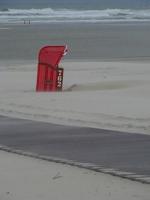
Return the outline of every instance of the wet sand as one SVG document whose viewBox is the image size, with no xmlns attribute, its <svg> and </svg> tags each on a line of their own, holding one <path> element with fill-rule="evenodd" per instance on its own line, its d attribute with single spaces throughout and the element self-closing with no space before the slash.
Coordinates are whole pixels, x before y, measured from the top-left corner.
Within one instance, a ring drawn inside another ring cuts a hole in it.
<svg viewBox="0 0 150 200">
<path fill-rule="evenodd" d="M 3 150 L 21 155 L 25 155 L 31 157 L 59 163 L 67 164 L 71 166 L 77 166 L 81 168 L 89 169 L 98 172 L 109 174 L 128 179 L 150 184 L 150 157 L 146 156 L 150 154 L 150 135 L 135 134 L 112 131 L 101 129 L 87 128 L 59 125 L 48 123 L 36 122 L 29 120 L 25 120 L 0 116 L 0 150 Z"/>
<path fill-rule="evenodd" d="M 150 32 L 150 23 L 148 22 L 134 23 L 136 22 L 124 23 L 114 23 L 110 24 L 108 23 L 78 24 L 77 23 L 73 24 L 32 24 L 32 21 L 30 25 L 25 24 L 11 25 L 0 25 L 0 59 L 5 61 L 6 60 L 36 60 L 38 52 L 41 47 L 45 45 L 54 45 L 67 44 L 69 48 L 69 53 L 65 59 L 79 59 L 110 60 L 150 60 L 150 42 L 149 38 Z"/>
</svg>

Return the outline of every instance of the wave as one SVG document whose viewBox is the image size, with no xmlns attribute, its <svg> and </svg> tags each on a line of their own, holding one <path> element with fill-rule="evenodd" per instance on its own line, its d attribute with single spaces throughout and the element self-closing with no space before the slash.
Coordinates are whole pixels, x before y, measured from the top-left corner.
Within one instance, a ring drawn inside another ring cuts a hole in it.
<svg viewBox="0 0 150 200">
<path fill-rule="evenodd" d="M 64 9 L 60 9 L 44 8 L 42 9 L 27 9 L 29 10 L 23 9 L 4 9 L 0 11 L 0 22 L 6 22 L 4 23 L 11 22 L 17 22 L 23 20 L 29 19 L 35 22 L 88 22 L 115 21 L 150 21 L 150 9 L 135 10 L 129 9 L 115 9 L 95 10 L 78 10 Z"/>
</svg>

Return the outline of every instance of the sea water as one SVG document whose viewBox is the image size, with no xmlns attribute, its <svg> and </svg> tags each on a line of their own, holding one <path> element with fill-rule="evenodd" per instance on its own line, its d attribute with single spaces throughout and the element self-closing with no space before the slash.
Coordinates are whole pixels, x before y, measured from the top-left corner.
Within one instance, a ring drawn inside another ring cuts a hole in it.
<svg viewBox="0 0 150 200">
<path fill-rule="evenodd" d="M 0 23 L 19 23 L 25 20 L 30 20 L 36 23 L 41 22 L 49 23 L 62 22 L 83 22 L 92 23 L 103 22 L 126 21 L 150 21 L 150 0 L 0 0 Z"/>
</svg>

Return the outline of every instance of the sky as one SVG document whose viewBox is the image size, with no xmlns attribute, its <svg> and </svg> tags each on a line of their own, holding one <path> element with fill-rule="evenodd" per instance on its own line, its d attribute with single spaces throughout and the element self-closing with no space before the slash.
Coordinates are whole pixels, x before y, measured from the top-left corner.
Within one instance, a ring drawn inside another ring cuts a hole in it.
<svg viewBox="0 0 150 200">
<path fill-rule="evenodd" d="M 50 7 L 54 7 L 75 8 L 83 8 L 94 9 L 99 8 L 97 9 L 110 8 L 142 8 L 150 6 L 150 0 L 0 0 L 0 8 L 34 8 Z"/>
</svg>

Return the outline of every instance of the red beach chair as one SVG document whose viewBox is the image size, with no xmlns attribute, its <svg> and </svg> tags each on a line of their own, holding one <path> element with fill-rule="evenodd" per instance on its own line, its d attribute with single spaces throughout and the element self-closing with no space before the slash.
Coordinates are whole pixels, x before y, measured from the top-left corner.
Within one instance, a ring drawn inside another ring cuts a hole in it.
<svg viewBox="0 0 150 200">
<path fill-rule="evenodd" d="M 40 50 L 38 60 L 37 82 L 36 87 L 36 91 L 60 91 L 62 90 L 63 82 L 63 68 L 59 68 L 58 64 L 63 56 L 66 55 L 67 51 L 67 46 L 45 46 Z"/>
</svg>

